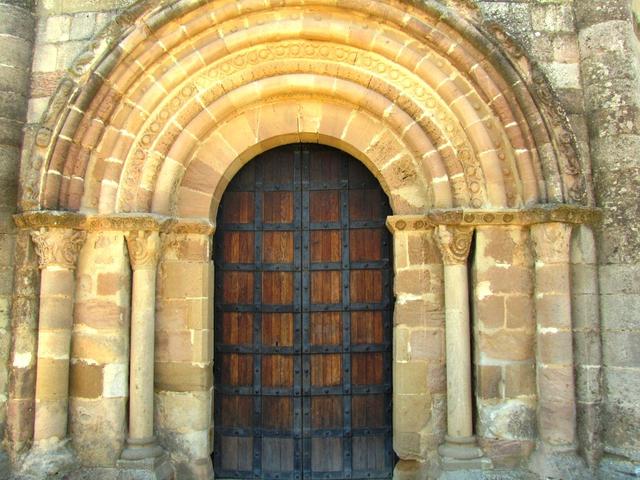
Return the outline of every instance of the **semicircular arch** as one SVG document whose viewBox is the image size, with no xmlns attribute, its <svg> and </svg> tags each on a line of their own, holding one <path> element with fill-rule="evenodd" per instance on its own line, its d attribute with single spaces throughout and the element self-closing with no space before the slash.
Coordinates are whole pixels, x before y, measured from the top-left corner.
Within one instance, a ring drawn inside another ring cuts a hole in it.
<svg viewBox="0 0 640 480">
<path fill-rule="evenodd" d="M 420 9 L 400 1 L 340 2 L 317 0 L 300 5 L 296 0 L 256 2 L 249 0 L 204 3 L 182 0 L 170 7 L 148 8 L 143 3 L 120 18 L 120 39 L 111 50 L 97 40 L 93 54 L 82 55 L 75 67 L 75 77 L 63 82 L 58 101 L 53 102 L 34 150 L 32 185 L 26 185 L 23 203 L 28 209 L 39 208 L 92 211 L 102 213 L 151 211 L 168 214 L 186 214 L 182 200 L 192 187 L 199 168 L 212 168 L 225 180 L 254 152 L 285 139 L 311 138 L 350 150 L 376 174 L 400 212 L 420 213 L 435 207 L 513 208 L 529 204 L 579 200 L 582 178 L 570 144 L 558 132 L 558 123 L 527 88 L 527 80 L 477 27 L 460 17 L 451 22 L 452 13 L 433 1 Z M 227 170 L 203 161 L 201 152 L 227 148 L 237 156 L 226 164 Z M 368 125 L 374 132 L 366 146 L 348 136 L 354 122 Z M 201 181 L 211 202 L 218 198 L 221 184 Z M 232 148 L 229 137 L 244 131 L 242 146 Z M 270 111 L 291 117 L 279 121 Z M 216 209 L 199 208 L 197 217 Z M 263 122 L 274 121 L 271 129 Z"/>
</svg>

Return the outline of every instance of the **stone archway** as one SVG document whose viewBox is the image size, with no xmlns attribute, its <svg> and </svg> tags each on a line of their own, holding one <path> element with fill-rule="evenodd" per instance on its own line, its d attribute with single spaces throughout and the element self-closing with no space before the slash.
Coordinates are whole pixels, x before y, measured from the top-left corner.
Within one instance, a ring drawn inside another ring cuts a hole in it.
<svg viewBox="0 0 640 480">
<path fill-rule="evenodd" d="M 519 247 L 509 262 L 523 262 L 508 275 L 523 275 L 518 291 L 494 292 L 491 277 L 478 299 L 504 302 L 525 297 L 525 316 L 531 320 L 535 273 L 529 245 L 529 225 L 584 223 L 591 213 L 578 207 L 543 209 L 539 204 L 587 202 L 573 144 L 545 82 L 521 55 L 510 53 L 472 23 L 432 1 L 419 8 L 400 1 L 253 1 L 194 2 L 186 0 L 159 6 L 143 2 L 123 15 L 76 63 L 70 76 L 62 81 L 33 146 L 31 169 L 24 176 L 19 224 L 63 245 L 77 231 L 87 232 L 74 279 L 63 293 L 67 308 L 62 324 L 67 351 L 61 353 L 42 341 L 33 353 L 40 363 L 35 376 L 42 380 L 55 371 L 71 372 L 71 390 L 49 391 L 37 380 L 16 402 L 35 397 L 35 432 L 21 432 L 37 447 L 63 441 L 67 434 L 66 405 L 70 398 L 70 430 L 73 441 L 102 444 L 96 451 L 76 455 L 84 467 L 115 468 L 124 445 L 128 374 L 135 369 L 144 380 L 144 400 L 137 403 L 145 417 L 128 443 L 151 449 L 154 430 L 182 477 L 206 478 L 210 471 L 211 335 L 211 232 L 221 195 L 232 176 L 252 157 L 274 146 L 298 141 L 322 143 L 342 149 L 366 164 L 389 196 L 394 214 L 388 221 L 394 233 L 396 266 L 395 368 L 400 373 L 395 395 L 395 450 L 400 458 L 398 474 L 420 476 L 426 467 L 438 469 L 437 446 L 443 441 L 445 398 L 449 395 L 449 434 L 467 437 L 473 433 L 469 399 L 460 418 L 452 412 L 454 388 L 445 386 L 445 330 L 452 332 L 451 320 L 468 338 L 470 317 L 458 294 L 451 295 L 445 283 L 469 286 L 465 269 L 471 232 L 500 244 L 508 237 Z M 42 261 L 41 312 L 57 294 L 46 270 L 59 268 L 60 261 Z M 517 337 L 526 356 L 513 362 L 534 362 L 535 325 L 528 322 Z M 129 336 L 129 318 L 134 325 L 155 320 L 156 351 L 148 341 L 149 331 Z M 528 423 L 535 422 L 536 393 L 528 391 L 519 401 Z M 520 460 L 527 458 L 533 438 L 509 438 L 510 432 L 496 443 L 516 441 Z M 517 368 L 480 369 L 504 382 Z M 571 444 L 570 425 L 565 435 L 544 437 L 550 443 Z M 512 398 L 487 397 L 489 406 L 513 405 Z M 94 313 L 107 314 L 111 323 L 94 324 Z M 467 368 L 463 391 L 464 396 L 473 394 Z M 77 267 L 74 254 L 62 262 L 69 271 Z M 155 383 L 155 413 L 146 408 Z M 545 407 L 551 418 L 543 428 L 551 428 L 558 411 Z M 41 339 L 57 328 L 40 323 Z M 94 437 L 106 428 L 112 433 L 103 440 Z M 566 334 L 553 338 L 567 347 Z M 461 352 L 471 361 L 468 342 Z M 497 336 L 512 334 L 508 324 Z M 459 345 L 448 339 L 446 350 Z M 143 343 L 144 356 L 134 352 Z"/>
<path fill-rule="evenodd" d="M 352 2 L 339 6 L 320 0 L 301 8 L 296 2 L 259 3 L 248 1 L 154 10 L 123 16 L 116 49 L 108 50 L 99 41 L 74 67 L 75 76 L 64 80 L 38 138 L 33 156 L 41 170 L 28 176 L 22 204 L 29 210 L 35 206 L 107 213 L 136 211 L 175 212 L 179 196 L 191 190 L 211 195 L 212 185 L 199 185 L 202 191 L 182 184 L 191 169 L 204 168 L 197 155 L 202 145 L 217 146 L 220 160 L 212 171 L 223 178 L 228 167 L 232 173 L 247 157 L 245 150 L 273 142 L 278 135 L 300 135 L 312 141 L 324 136 L 369 159 L 378 177 L 401 177 L 404 193 L 389 192 L 403 198 L 419 196 L 396 213 L 457 206 L 501 208 L 578 198 L 581 181 L 570 138 L 563 135 L 562 123 L 526 85 L 537 79 L 536 90 L 548 93 L 526 61 L 519 71 L 486 35 L 462 18 L 449 18 L 444 7 L 429 3 L 422 10 L 400 2 Z M 244 134 L 233 136 L 230 121 Z M 396 173 L 380 174 L 394 163 Z M 289 113 L 284 117 L 273 114 L 272 108 Z M 373 126 L 361 117 L 374 116 Z"/>
</svg>

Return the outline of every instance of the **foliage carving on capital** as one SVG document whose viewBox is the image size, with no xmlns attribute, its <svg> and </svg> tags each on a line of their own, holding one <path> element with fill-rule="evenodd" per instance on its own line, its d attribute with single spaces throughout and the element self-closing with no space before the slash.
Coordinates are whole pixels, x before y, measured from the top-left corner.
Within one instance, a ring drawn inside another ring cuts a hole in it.
<svg viewBox="0 0 640 480">
<path fill-rule="evenodd" d="M 474 231 L 473 227 L 466 227 L 439 225 L 436 229 L 436 242 L 439 248 L 445 265 L 457 265 L 466 263 L 469 253 Z"/>
<path fill-rule="evenodd" d="M 131 265 L 134 270 L 155 269 L 159 260 L 160 252 L 160 237 L 159 232 L 155 231 L 137 230 L 126 233 L 126 238 Z"/>
<path fill-rule="evenodd" d="M 75 269 L 79 253 L 86 239 L 86 232 L 71 229 L 57 228 L 42 228 L 31 232 L 31 236 L 39 262 L 40 269 L 44 269 L 52 266 L 56 266 L 72 270 Z"/>
</svg>

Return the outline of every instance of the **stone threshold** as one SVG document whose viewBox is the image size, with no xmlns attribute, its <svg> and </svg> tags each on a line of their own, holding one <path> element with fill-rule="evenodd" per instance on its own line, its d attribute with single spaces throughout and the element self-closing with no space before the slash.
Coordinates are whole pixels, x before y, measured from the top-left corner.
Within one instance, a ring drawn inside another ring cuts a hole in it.
<svg viewBox="0 0 640 480">
<path fill-rule="evenodd" d="M 538 480 L 539 478 L 536 474 L 527 470 L 519 469 L 511 469 L 507 470 L 499 469 L 495 469 L 491 470 L 469 470 L 451 471 L 443 472 L 436 480 Z"/>
</svg>

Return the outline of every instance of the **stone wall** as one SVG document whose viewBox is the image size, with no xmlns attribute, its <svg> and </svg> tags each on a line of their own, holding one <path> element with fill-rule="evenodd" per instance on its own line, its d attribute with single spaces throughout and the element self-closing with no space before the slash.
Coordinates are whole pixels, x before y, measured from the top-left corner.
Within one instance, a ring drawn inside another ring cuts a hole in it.
<svg viewBox="0 0 640 480">
<path fill-rule="evenodd" d="M 640 230 L 638 226 L 640 195 L 638 184 L 640 169 L 638 154 L 640 147 L 640 63 L 637 22 L 633 19 L 629 1 L 623 0 L 576 2 L 582 64 L 582 71 L 597 201 L 604 211 L 604 221 L 597 233 L 601 302 L 604 386 L 605 398 L 603 415 L 605 419 L 603 433 L 605 456 L 603 463 L 606 478 L 625 478 L 623 472 L 631 474 L 638 469 L 626 461 L 630 460 L 637 465 L 640 460 L 640 407 L 637 403 L 640 368 L 640 326 L 638 312 L 640 293 Z M 633 7 L 637 12 L 638 4 L 634 0 Z"/>
<path fill-rule="evenodd" d="M 38 2 L 36 13 L 36 28 L 35 45 L 30 87 L 28 111 L 28 123 L 33 124 L 40 122 L 51 96 L 56 90 L 61 79 L 76 57 L 85 49 L 92 38 L 115 17 L 119 8 L 134 3 L 130 0 L 72 1 L 53 0 Z"/>
<path fill-rule="evenodd" d="M 165 238 L 164 253 L 159 266 L 156 335 L 156 383 L 155 394 L 157 431 L 163 445 L 171 453 L 176 466 L 178 478 L 207 478 L 212 464 L 207 460 L 212 451 L 213 372 L 213 303 L 210 293 L 214 289 L 213 280 L 212 242 L 209 235 L 183 234 L 170 233 Z"/>
<path fill-rule="evenodd" d="M 394 342 L 393 389 L 396 394 L 393 406 L 393 414 L 396 421 L 393 435 L 394 449 L 404 460 L 423 461 L 427 458 L 433 465 L 434 456 L 446 430 L 446 379 L 445 364 L 443 267 L 432 231 L 413 231 L 395 230 L 393 239 L 395 279 L 394 286 L 396 299 L 393 334 Z"/>
<path fill-rule="evenodd" d="M 482 227 L 477 229 L 475 254 L 473 262 L 475 355 L 478 434 L 482 445 L 492 458 L 497 467 L 516 467 L 531 454 L 536 439 L 536 415 L 537 401 L 534 341 L 536 330 L 533 297 L 534 278 L 533 271 L 533 253 L 531 249 L 528 229 L 520 227 L 500 228 Z"/>
<path fill-rule="evenodd" d="M 31 364 L 29 358 L 11 355 L 12 347 L 11 315 L 13 302 L 16 232 L 11 218 L 16 209 L 21 150 L 23 145 L 23 137 L 22 130 L 26 120 L 28 92 L 28 82 L 31 66 L 34 35 L 34 18 L 33 14 L 34 2 L 30 0 L 2 0 L 0 4 L 0 92 L 0 343 L 0 435 L 4 436 L 7 418 L 7 409 L 10 386 L 10 372 L 9 363 L 19 368 Z M 5 455 L 0 448 L 0 477 L 5 467 Z"/>
<path fill-rule="evenodd" d="M 565 367 L 576 359 L 577 441 L 581 455 L 595 468 L 604 448 L 603 475 L 608 479 L 631 472 L 640 461 L 640 408 L 638 404 L 640 364 L 640 255 L 639 220 L 640 82 L 640 33 L 631 11 L 640 16 L 639 0 L 445 1 L 493 32 L 496 25 L 510 37 L 496 36 L 517 66 L 523 51 L 549 80 L 575 134 L 585 183 L 584 200 L 604 208 L 605 220 L 599 229 L 576 227 L 571 248 L 573 325 L 562 325 L 561 331 L 537 329 L 534 303 L 535 272 L 528 228 L 477 227 L 471 265 L 477 434 L 496 467 L 519 468 L 534 448 L 541 395 L 536 386 L 536 365 L 541 372 L 548 362 Z M 0 1 L 0 18 L 11 18 L 0 29 L 0 34 L 0 117 L 0 184 L 5 192 L 0 201 L 0 434 L 8 408 L 12 409 L 6 435 L 16 454 L 28 445 L 33 431 L 33 399 L 35 388 L 35 351 L 38 279 L 35 254 L 27 232 L 20 232 L 17 243 L 10 216 L 15 210 L 22 123 L 28 121 L 25 144 L 29 146 L 51 98 L 66 70 L 102 28 L 133 1 L 129 0 L 45 0 L 38 3 L 34 20 L 31 1 Z M 107 468 L 115 463 L 125 442 L 129 344 L 130 271 L 126 259 L 124 232 L 90 232 L 78 265 L 70 376 L 69 429 L 83 465 Z M 212 278 L 208 240 L 195 236 L 171 234 L 174 238 L 159 266 L 156 338 L 156 425 L 162 442 L 186 478 L 208 475 L 206 459 L 212 418 L 202 414 L 211 402 L 210 358 L 212 318 L 206 296 Z M 394 234 L 397 305 L 394 330 L 396 393 L 394 446 L 404 460 L 435 458 L 446 428 L 446 402 L 442 263 L 430 231 L 407 231 Z M 374 163 L 384 164 L 389 152 L 380 146 L 375 119 L 354 117 L 344 107 L 307 102 L 305 119 L 328 137 L 337 128 L 355 138 L 341 147 L 363 141 L 363 149 L 375 153 Z M 184 183 L 182 214 L 208 214 L 211 198 L 194 197 L 225 174 L 196 159 Z M 268 121 L 273 132 L 284 133 L 290 127 L 279 120 L 297 107 L 292 104 L 251 112 Z M 233 127 L 220 131 L 240 146 L 252 141 L 243 129 Z M 177 409 L 189 409 L 194 413 L 183 425 Z M 22 149 L 23 172 L 29 168 L 30 149 Z M 383 103 L 377 117 L 386 117 L 394 105 Z M 574 352 L 563 350 L 572 332 Z M 396 165 L 386 166 L 387 174 L 398 176 Z M 79 447 L 86 443 L 101 446 L 86 452 Z M 8 328 L 13 299 L 12 343 Z M 11 381 L 6 366 L 10 356 L 13 366 Z M 223 178 L 215 194 L 219 197 L 227 179 Z M 592 164 L 596 189 L 590 184 Z M 246 127 L 246 118 L 239 116 L 239 125 Z M 185 286 L 184 277 L 198 280 Z M 227 162 L 243 163 L 232 155 Z M 203 171 L 213 177 L 202 182 Z M 33 62 L 30 57 L 36 31 Z M 607 421 L 601 426 L 601 408 Z M 422 412 L 417 421 L 410 413 Z M 96 314 L 106 322 L 95 323 Z"/>
</svg>

